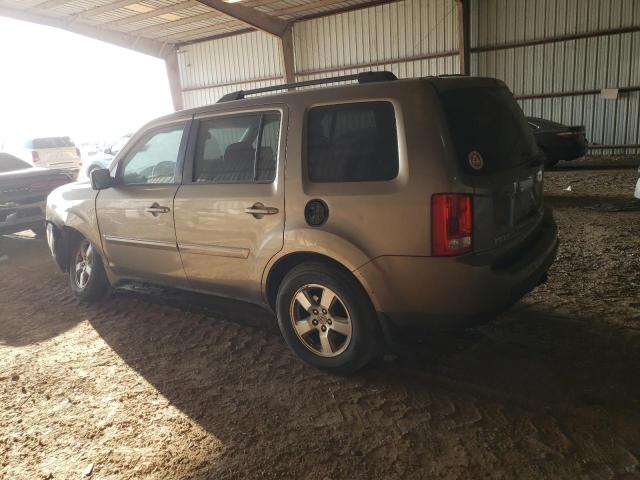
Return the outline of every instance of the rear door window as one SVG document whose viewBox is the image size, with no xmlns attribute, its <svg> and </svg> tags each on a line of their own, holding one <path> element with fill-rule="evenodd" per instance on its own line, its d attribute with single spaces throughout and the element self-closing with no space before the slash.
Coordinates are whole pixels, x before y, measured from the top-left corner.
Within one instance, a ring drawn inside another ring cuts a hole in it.
<svg viewBox="0 0 640 480">
<path fill-rule="evenodd" d="M 269 183 L 275 180 L 280 131 L 280 112 L 261 112 L 201 120 L 196 147 L 193 181 L 197 183 Z"/>
<path fill-rule="evenodd" d="M 391 180 L 398 176 L 399 164 L 397 134 L 394 108 L 390 102 L 365 102 L 314 107 L 309 110 L 307 121 L 307 163 L 309 180 L 313 182 L 359 182 Z"/>
<path fill-rule="evenodd" d="M 525 163 L 538 154 L 538 150 L 530 128 L 519 106 L 508 89 L 501 87 L 480 87 L 449 90 L 440 95 L 459 162 L 464 171 L 474 174 L 491 173 L 512 168 Z"/>
</svg>

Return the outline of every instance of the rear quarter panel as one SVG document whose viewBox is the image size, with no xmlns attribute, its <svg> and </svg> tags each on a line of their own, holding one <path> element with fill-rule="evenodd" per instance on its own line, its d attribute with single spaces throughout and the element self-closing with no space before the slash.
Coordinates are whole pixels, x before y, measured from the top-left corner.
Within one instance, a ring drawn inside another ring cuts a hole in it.
<svg viewBox="0 0 640 480">
<path fill-rule="evenodd" d="M 371 259 L 384 255 L 424 256 L 430 254 L 430 199 L 432 193 L 451 190 L 453 186 L 451 165 L 439 102 L 435 93 L 426 83 L 418 80 L 370 84 L 351 89 L 341 89 L 339 95 L 329 89 L 318 90 L 313 96 L 296 97 L 290 108 L 290 125 L 286 171 L 286 222 L 284 251 L 301 250 L 327 250 L 337 257 L 345 255 L 347 250 L 360 251 L 365 259 Z M 394 106 L 398 136 L 399 174 L 394 180 L 380 182 L 313 183 L 309 181 L 306 166 L 306 116 L 310 108 L 315 106 L 369 101 L 389 101 Z M 304 211 L 306 204 L 313 199 L 322 199 L 330 209 L 327 222 L 319 227 L 310 227 L 305 220 Z M 340 240 L 321 244 L 309 240 L 321 236 L 304 231 L 320 231 Z M 344 243 L 351 245 L 350 249 L 344 248 Z"/>
</svg>

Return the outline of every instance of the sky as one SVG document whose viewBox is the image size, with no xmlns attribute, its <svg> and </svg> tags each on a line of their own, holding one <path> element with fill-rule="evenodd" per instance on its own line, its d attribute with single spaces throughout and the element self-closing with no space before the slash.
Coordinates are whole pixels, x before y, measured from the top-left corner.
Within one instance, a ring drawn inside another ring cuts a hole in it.
<svg viewBox="0 0 640 480">
<path fill-rule="evenodd" d="M 125 134 L 134 132 L 149 120 L 173 111 L 164 61 L 156 58 L 58 29 L 0 17 L 0 88 L 0 144 L 40 136 L 69 136 L 77 142 L 110 142 Z"/>
</svg>

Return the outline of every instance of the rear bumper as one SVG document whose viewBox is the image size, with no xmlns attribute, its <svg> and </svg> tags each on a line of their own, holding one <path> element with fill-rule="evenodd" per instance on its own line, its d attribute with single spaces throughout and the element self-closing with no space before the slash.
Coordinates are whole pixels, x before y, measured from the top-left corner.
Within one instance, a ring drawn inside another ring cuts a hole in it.
<svg viewBox="0 0 640 480">
<path fill-rule="evenodd" d="M 0 234 L 6 234 L 13 233 L 38 227 L 44 227 L 45 215 L 45 200 L 26 204 L 20 204 L 9 202 L 0 205 Z"/>
<path fill-rule="evenodd" d="M 550 213 L 525 251 L 506 265 L 498 267 L 490 265 L 473 265 L 469 257 L 450 258 L 387 256 L 377 258 L 354 272 L 362 278 L 379 312 L 399 326 L 420 324 L 435 329 L 458 327 L 480 322 L 489 315 L 497 313 L 507 308 L 544 281 L 548 270 L 554 261 L 558 250 L 557 228 Z"/>
</svg>

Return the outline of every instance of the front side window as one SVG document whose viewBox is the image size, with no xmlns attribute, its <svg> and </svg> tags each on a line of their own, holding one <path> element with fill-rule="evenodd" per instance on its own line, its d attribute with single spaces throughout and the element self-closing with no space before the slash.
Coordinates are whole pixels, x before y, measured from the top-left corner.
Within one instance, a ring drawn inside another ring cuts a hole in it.
<svg viewBox="0 0 640 480">
<path fill-rule="evenodd" d="M 276 112 L 247 114 L 209 119 L 200 122 L 195 158 L 193 181 L 197 183 L 258 183 L 271 182 L 275 179 L 280 129 L 280 114 Z"/>
<path fill-rule="evenodd" d="M 399 161 L 396 125 L 393 105 L 388 102 L 367 102 L 315 107 L 309 110 L 307 121 L 307 163 L 309 179 L 313 182 L 355 182 L 391 180 L 398 175 Z"/>
<path fill-rule="evenodd" d="M 156 130 L 143 137 L 123 161 L 120 176 L 124 185 L 139 184 L 170 184 L 175 182 L 175 177 L 179 152 L 185 126 L 184 123 Z"/>
</svg>

